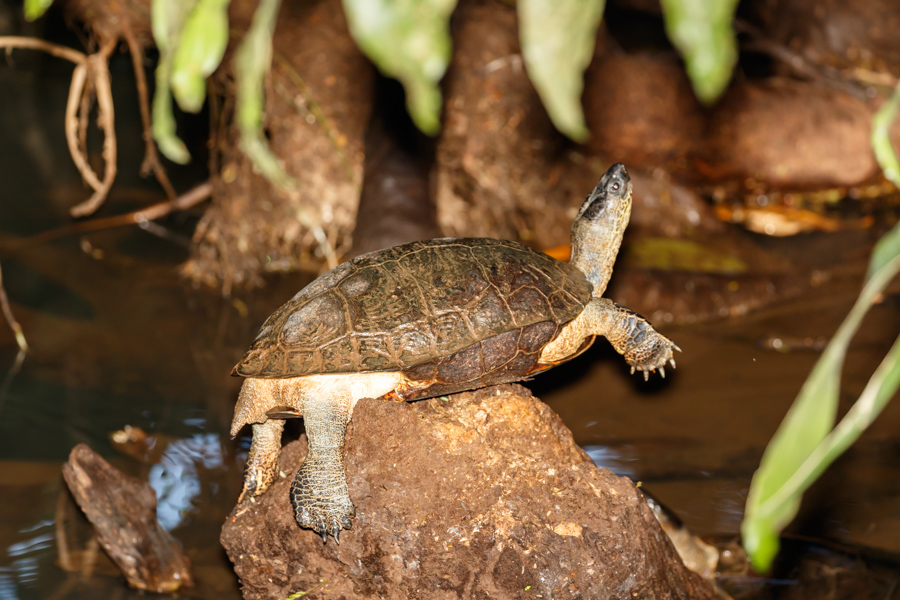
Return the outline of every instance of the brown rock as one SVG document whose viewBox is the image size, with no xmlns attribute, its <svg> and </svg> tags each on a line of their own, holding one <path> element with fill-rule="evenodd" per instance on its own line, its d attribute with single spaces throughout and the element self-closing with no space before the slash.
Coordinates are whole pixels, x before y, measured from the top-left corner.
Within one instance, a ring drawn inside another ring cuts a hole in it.
<svg viewBox="0 0 900 600">
<path fill-rule="evenodd" d="M 651 169 L 661 167 L 671 170 L 685 170 L 688 159 L 702 139 L 705 125 L 703 112 L 694 94 L 681 62 L 673 54 L 624 54 L 610 52 L 596 58 L 585 76 L 584 111 L 592 135 L 586 149 L 615 161 L 621 161 L 632 167 Z"/>
<path fill-rule="evenodd" d="M 86 445 L 80 443 L 72 450 L 68 461 L 63 467 L 63 475 L 69 490 L 95 529 L 100 544 L 126 578 L 131 587 L 158 592 L 172 592 L 186 585 L 192 585 L 188 560 L 177 542 L 159 524 L 156 514 L 156 496 L 149 484 L 124 474 L 113 467 Z"/>
<path fill-rule="evenodd" d="M 874 107 L 849 95 L 834 90 L 788 80 L 772 80 L 762 83 L 747 82 L 734 85 L 718 105 L 708 124 L 709 135 L 701 158 L 706 167 L 701 170 L 712 179 L 736 179 L 753 178 L 771 186 L 796 189 L 856 185 L 879 175 L 880 171 L 869 143 L 870 130 Z"/>
<path fill-rule="evenodd" d="M 794 0 L 787 2 L 776 0 L 756 0 L 745 3 L 747 16 L 762 29 L 766 38 L 775 41 L 817 64 L 847 69 L 859 68 L 869 71 L 887 72 L 895 75 L 900 67 L 900 49 L 896 34 L 900 26 L 900 5 L 894 0 L 858 0 L 852 3 L 841 0 Z"/>
<path fill-rule="evenodd" d="M 295 592 L 314 588 L 327 597 L 362 598 L 715 598 L 712 588 L 684 567 L 641 496 L 630 481 L 594 466 L 555 413 L 520 386 L 508 385 L 414 403 L 392 403 L 368 399 L 359 401 L 347 434 L 345 461 L 350 493 L 358 511 L 351 530 L 343 532 L 339 546 L 297 526 L 288 499 L 289 482 L 305 452 L 305 440 L 285 446 L 278 465 L 286 475 L 256 501 L 239 504 L 225 523 L 221 539 L 242 581 L 245 599 L 283 598 Z"/>
</svg>

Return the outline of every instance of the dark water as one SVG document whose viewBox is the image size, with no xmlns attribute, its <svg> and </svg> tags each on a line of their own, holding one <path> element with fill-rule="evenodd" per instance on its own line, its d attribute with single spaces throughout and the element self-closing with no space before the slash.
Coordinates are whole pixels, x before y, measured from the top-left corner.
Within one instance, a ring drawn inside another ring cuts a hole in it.
<svg viewBox="0 0 900 600">
<path fill-rule="evenodd" d="M 12 252 L 8 244 L 70 222 L 65 210 L 87 194 L 68 158 L 62 136 L 62 116 L 69 66 L 45 59 L 20 58 L 16 69 L 0 66 L 0 98 L 0 261 L 13 307 L 33 349 L 17 372 L 11 371 L 17 355 L 12 335 L 0 323 L 0 598 L 139 598 L 117 576 L 68 574 L 58 566 L 57 525 L 72 520 L 59 469 L 74 444 L 87 443 L 124 471 L 149 480 L 160 498 L 159 519 L 184 543 L 199 583 L 186 597 L 239 598 L 237 582 L 218 543 L 218 530 L 240 491 L 241 463 L 248 444 L 246 434 L 232 442 L 226 435 L 239 382 L 227 376 L 265 316 L 302 286 L 302 277 L 282 279 L 264 290 L 232 300 L 186 286 L 177 275 L 196 214 L 171 216 L 152 232 L 133 227 L 62 238 Z M 677 370 L 664 381 L 634 378 L 605 344 L 533 381 L 531 388 L 559 414 L 597 463 L 638 480 L 699 534 L 732 535 L 737 533 L 748 484 L 764 447 L 818 356 L 815 351 L 781 352 L 765 348 L 764 340 L 781 339 L 789 346 L 831 335 L 853 302 L 861 281 L 871 235 L 856 233 L 836 236 L 812 235 L 776 245 L 774 249 L 831 269 L 832 278 L 797 299 L 739 318 L 665 330 L 682 348 Z M 900 555 L 900 403 L 895 402 L 810 492 L 792 532 Z M 142 149 L 126 62 L 114 64 L 113 75 L 119 89 L 120 178 L 104 214 L 119 214 L 162 199 L 153 184 L 136 179 Z M 852 402 L 900 330 L 898 296 L 889 295 L 871 313 L 853 343 L 845 371 L 842 411 Z M 128 424 L 158 437 L 158 453 L 149 464 L 116 452 L 108 435 Z M 189 188 L 191 172 L 173 173 L 180 190 Z"/>
</svg>

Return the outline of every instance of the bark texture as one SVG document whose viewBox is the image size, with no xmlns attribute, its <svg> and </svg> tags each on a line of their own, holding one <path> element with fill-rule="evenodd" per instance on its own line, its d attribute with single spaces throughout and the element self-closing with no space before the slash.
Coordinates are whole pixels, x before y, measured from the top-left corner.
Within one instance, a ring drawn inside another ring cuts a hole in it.
<svg viewBox="0 0 900 600">
<path fill-rule="evenodd" d="M 156 514 L 156 494 L 147 483 L 126 475 L 114 468 L 86 445 L 80 444 L 72 450 L 68 461 L 63 467 L 63 476 L 76 501 L 94 527 L 100 544 L 125 577 L 131 587 L 162 593 L 175 591 L 192 581 L 188 560 L 177 541 L 159 524 Z"/>
</svg>

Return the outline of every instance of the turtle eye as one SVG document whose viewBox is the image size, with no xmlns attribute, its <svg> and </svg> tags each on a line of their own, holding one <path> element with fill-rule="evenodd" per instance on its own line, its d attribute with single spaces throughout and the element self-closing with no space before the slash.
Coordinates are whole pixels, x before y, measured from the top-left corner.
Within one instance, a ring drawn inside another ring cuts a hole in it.
<svg viewBox="0 0 900 600">
<path fill-rule="evenodd" d="M 618 182 L 614 182 L 611 187 L 612 191 L 617 192 L 621 187 L 621 183 L 617 181 Z"/>
</svg>

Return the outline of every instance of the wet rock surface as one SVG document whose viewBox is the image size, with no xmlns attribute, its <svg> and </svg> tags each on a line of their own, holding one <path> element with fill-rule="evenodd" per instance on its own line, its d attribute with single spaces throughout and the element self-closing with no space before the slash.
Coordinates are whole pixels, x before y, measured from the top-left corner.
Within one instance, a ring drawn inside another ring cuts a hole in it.
<svg viewBox="0 0 900 600">
<path fill-rule="evenodd" d="M 508 385 L 414 403 L 393 403 L 366 399 L 359 402 L 348 430 L 345 457 L 350 494 L 357 508 L 352 530 L 343 532 L 340 543 L 324 543 L 315 533 L 298 528 L 287 498 L 290 481 L 306 451 L 305 438 L 285 446 L 278 466 L 285 475 L 264 496 L 236 506 L 223 527 L 221 540 L 241 580 L 245 599 L 280 598 L 312 588 L 324 596 L 338 598 L 628 598 L 712 598 L 716 596 L 701 578 L 685 569 L 632 481 L 595 467 L 556 414 L 520 386 Z"/>
</svg>

